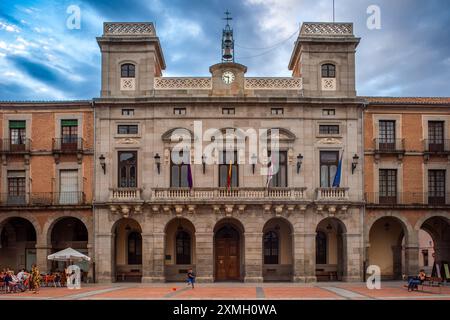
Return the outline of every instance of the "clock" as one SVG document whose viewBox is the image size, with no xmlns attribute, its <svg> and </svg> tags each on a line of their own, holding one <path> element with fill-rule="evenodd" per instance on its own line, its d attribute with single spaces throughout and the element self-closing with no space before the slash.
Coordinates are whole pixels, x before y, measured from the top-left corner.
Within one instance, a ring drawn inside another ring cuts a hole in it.
<svg viewBox="0 0 450 320">
<path fill-rule="evenodd" d="M 229 71 L 225 71 L 222 75 L 222 81 L 226 84 L 230 84 L 235 80 L 235 76 L 233 72 Z"/>
</svg>

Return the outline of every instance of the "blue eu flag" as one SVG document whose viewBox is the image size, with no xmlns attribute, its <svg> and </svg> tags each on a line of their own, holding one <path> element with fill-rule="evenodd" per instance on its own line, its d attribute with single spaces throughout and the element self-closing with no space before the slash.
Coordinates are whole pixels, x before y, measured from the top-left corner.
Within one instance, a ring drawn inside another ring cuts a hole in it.
<svg viewBox="0 0 450 320">
<path fill-rule="evenodd" d="M 342 165 L 343 156 L 344 152 L 343 151 L 339 161 L 335 177 L 333 183 L 332 187 L 335 188 L 339 188 L 341 183 L 341 179 Z"/>
</svg>

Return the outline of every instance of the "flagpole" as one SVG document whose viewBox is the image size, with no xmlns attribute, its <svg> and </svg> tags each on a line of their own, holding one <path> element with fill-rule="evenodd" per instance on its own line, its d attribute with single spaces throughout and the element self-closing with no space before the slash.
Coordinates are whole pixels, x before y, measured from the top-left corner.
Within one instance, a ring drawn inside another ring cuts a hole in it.
<svg viewBox="0 0 450 320">
<path fill-rule="evenodd" d="M 333 0 L 333 23 L 335 23 L 335 0 Z"/>
</svg>

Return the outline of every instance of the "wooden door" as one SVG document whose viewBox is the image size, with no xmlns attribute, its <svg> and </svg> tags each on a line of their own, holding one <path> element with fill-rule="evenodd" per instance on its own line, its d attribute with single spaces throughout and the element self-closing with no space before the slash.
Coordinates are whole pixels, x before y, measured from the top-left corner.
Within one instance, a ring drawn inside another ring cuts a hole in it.
<svg viewBox="0 0 450 320">
<path fill-rule="evenodd" d="M 235 280 L 239 280 L 240 276 L 240 259 L 239 257 L 240 253 L 239 246 L 240 246 L 238 233 L 233 229 L 233 233 L 224 232 L 219 231 L 216 237 L 216 280 L 219 281 Z"/>
</svg>

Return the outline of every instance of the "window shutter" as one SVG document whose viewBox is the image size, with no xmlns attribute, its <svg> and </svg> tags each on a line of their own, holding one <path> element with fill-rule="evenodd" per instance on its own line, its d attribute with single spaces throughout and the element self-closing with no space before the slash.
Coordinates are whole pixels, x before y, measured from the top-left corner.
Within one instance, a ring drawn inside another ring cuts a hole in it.
<svg viewBox="0 0 450 320">
<path fill-rule="evenodd" d="M 63 127 L 74 126 L 78 126 L 78 120 L 61 120 L 61 123 Z"/>
<path fill-rule="evenodd" d="M 10 129 L 25 129 L 26 127 L 26 121 L 22 120 L 11 120 L 10 122 L 9 120 L 9 125 Z"/>
</svg>

